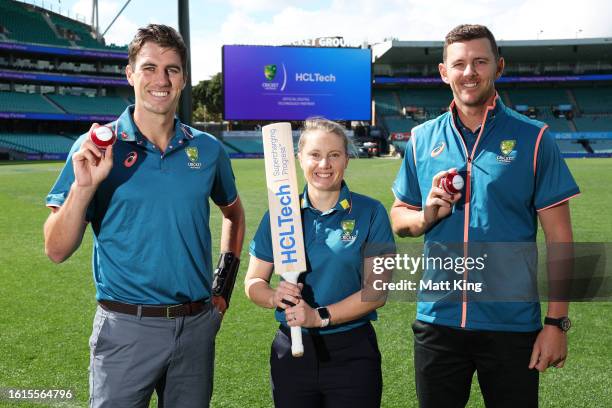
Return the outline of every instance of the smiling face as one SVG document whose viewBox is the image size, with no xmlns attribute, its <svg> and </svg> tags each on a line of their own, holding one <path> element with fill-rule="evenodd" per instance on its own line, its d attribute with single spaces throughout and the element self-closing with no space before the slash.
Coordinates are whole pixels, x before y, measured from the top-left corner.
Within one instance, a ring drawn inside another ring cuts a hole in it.
<svg viewBox="0 0 612 408">
<path fill-rule="evenodd" d="M 446 53 L 446 59 L 444 63 L 439 64 L 439 72 L 444 82 L 450 85 L 453 93 L 455 102 L 460 109 L 464 107 L 474 108 L 479 107 L 485 107 L 487 102 L 495 93 L 494 81 L 501 76 L 504 66 L 503 57 L 497 60 L 492 50 L 490 41 L 485 37 L 472 40 L 452 43 L 447 46 Z"/>
<path fill-rule="evenodd" d="M 298 154 L 298 158 L 310 191 L 314 190 L 325 191 L 339 191 L 342 183 L 344 172 L 348 165 L 348 158 L 343 138 L 337 134 L 320 130 L 313 130 L 305 134 L 305 141 Z"/>
<path fill-rule="evenodd" d="M 134 88 L 136 109 L 142 115 L 154 115 L 173 116 L 176 111 L 182 90 L 186 83 L 180 56 L 174 49 L 162 47 L 154 42 L 146 42 L 140 49 L 134 62 L 126 67 L 126 73 L 128 81 Z"/>
</svg>

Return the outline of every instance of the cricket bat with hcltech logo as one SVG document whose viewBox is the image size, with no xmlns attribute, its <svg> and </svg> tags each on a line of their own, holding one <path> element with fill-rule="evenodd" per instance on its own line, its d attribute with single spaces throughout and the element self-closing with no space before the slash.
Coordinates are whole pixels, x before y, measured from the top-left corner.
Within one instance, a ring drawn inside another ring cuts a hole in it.
<svg viewBox="0 0 612 408">
<path fill-rule="evenodd" d="M 270 220 L 274 259 L 274 267 L 275 273 L 281 275 L 284 280 L 297 285 L 299 274 L 306 271 L 306 263 L 297 180 L 296 174 L 292 132 L 290 123 L 273 123 L 262 128 Z M 304 352 L 301 327 L 291 327 L 292 355 L 300 358 Z"/>
</svg>

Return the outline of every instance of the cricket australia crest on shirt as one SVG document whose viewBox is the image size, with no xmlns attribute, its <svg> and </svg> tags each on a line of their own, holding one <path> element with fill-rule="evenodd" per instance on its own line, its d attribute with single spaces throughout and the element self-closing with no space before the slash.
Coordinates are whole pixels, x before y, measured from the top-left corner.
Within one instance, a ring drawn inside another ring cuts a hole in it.
<svg viewBox="0 0 612 408">
<path fill-rule="evenodd" d="M 500 144 L 500 149 L 501 155 L 497 155 L 497 161 L 501 163 L 511 163 L 515 159 L 516 155 L 515 146 L 516 148 L 516 140 L 503 140 Z"/>
<path fill-rule="evenodd" d="M 341 239 L 343 241 L 353 241 L 356 239 L 356 235 L 354 234 L 353 233 L 355 225 L 355 220 L 343 220 L 341 223 L 342 232 Z"/>
<path fill-rule="evenodd" d="M 188 165 L 190 168 L 197 169 L 201 168 L 201 162 L 199 162 L 199 155 L 198 148 L 196 147 L 186 147 L 185 150 L 187 156 L 189 160 Z"/>
</svg>

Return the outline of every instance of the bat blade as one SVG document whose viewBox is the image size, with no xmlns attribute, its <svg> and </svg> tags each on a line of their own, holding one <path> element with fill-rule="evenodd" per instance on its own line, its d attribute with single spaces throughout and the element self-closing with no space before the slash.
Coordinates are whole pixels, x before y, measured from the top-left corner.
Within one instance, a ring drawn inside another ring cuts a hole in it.
<svg viewBox="0 0 612 408">
<path fill-rule="evenodd" d="M 262 128 L 268 198 L 275 273 L 280 275 L 286 280 L 291 283 L 297 284 L 299 274 L 306 270 L 306 260 L 303 237 L 298 188 L 295 166 L 295 161 L 291 128 L 290 123 L 273 123 Z M 292 347 L 292 354 L 297 357 L 303 355 L 303 347 L 300 327 L 291 327 Z"/>
</svg>

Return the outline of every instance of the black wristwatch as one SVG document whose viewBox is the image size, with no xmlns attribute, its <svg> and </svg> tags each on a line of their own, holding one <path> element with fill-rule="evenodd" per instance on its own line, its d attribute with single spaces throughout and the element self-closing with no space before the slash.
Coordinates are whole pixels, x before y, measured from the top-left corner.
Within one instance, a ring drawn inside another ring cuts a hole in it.
<svg viewBox="0 0 612 408">
<path fill-rule="evenodd" d="M 558 327 L 561 331 L 566 332 L 571 328 L 571 322 L 569 318 L 565 316 L 563 317 L 557 318 L 545 317 L 544 322 L 545 325 L 550 325 Z"/>
<path fill-rule="evenodd" d="M 320 307 L 316 309 L 320 317 L 322 322 L 320 327 L 323 328 L 327 327 L 330 323 L 330 319 L 331 319 L 328 309 L 325 307 Z"/>
</svg>

